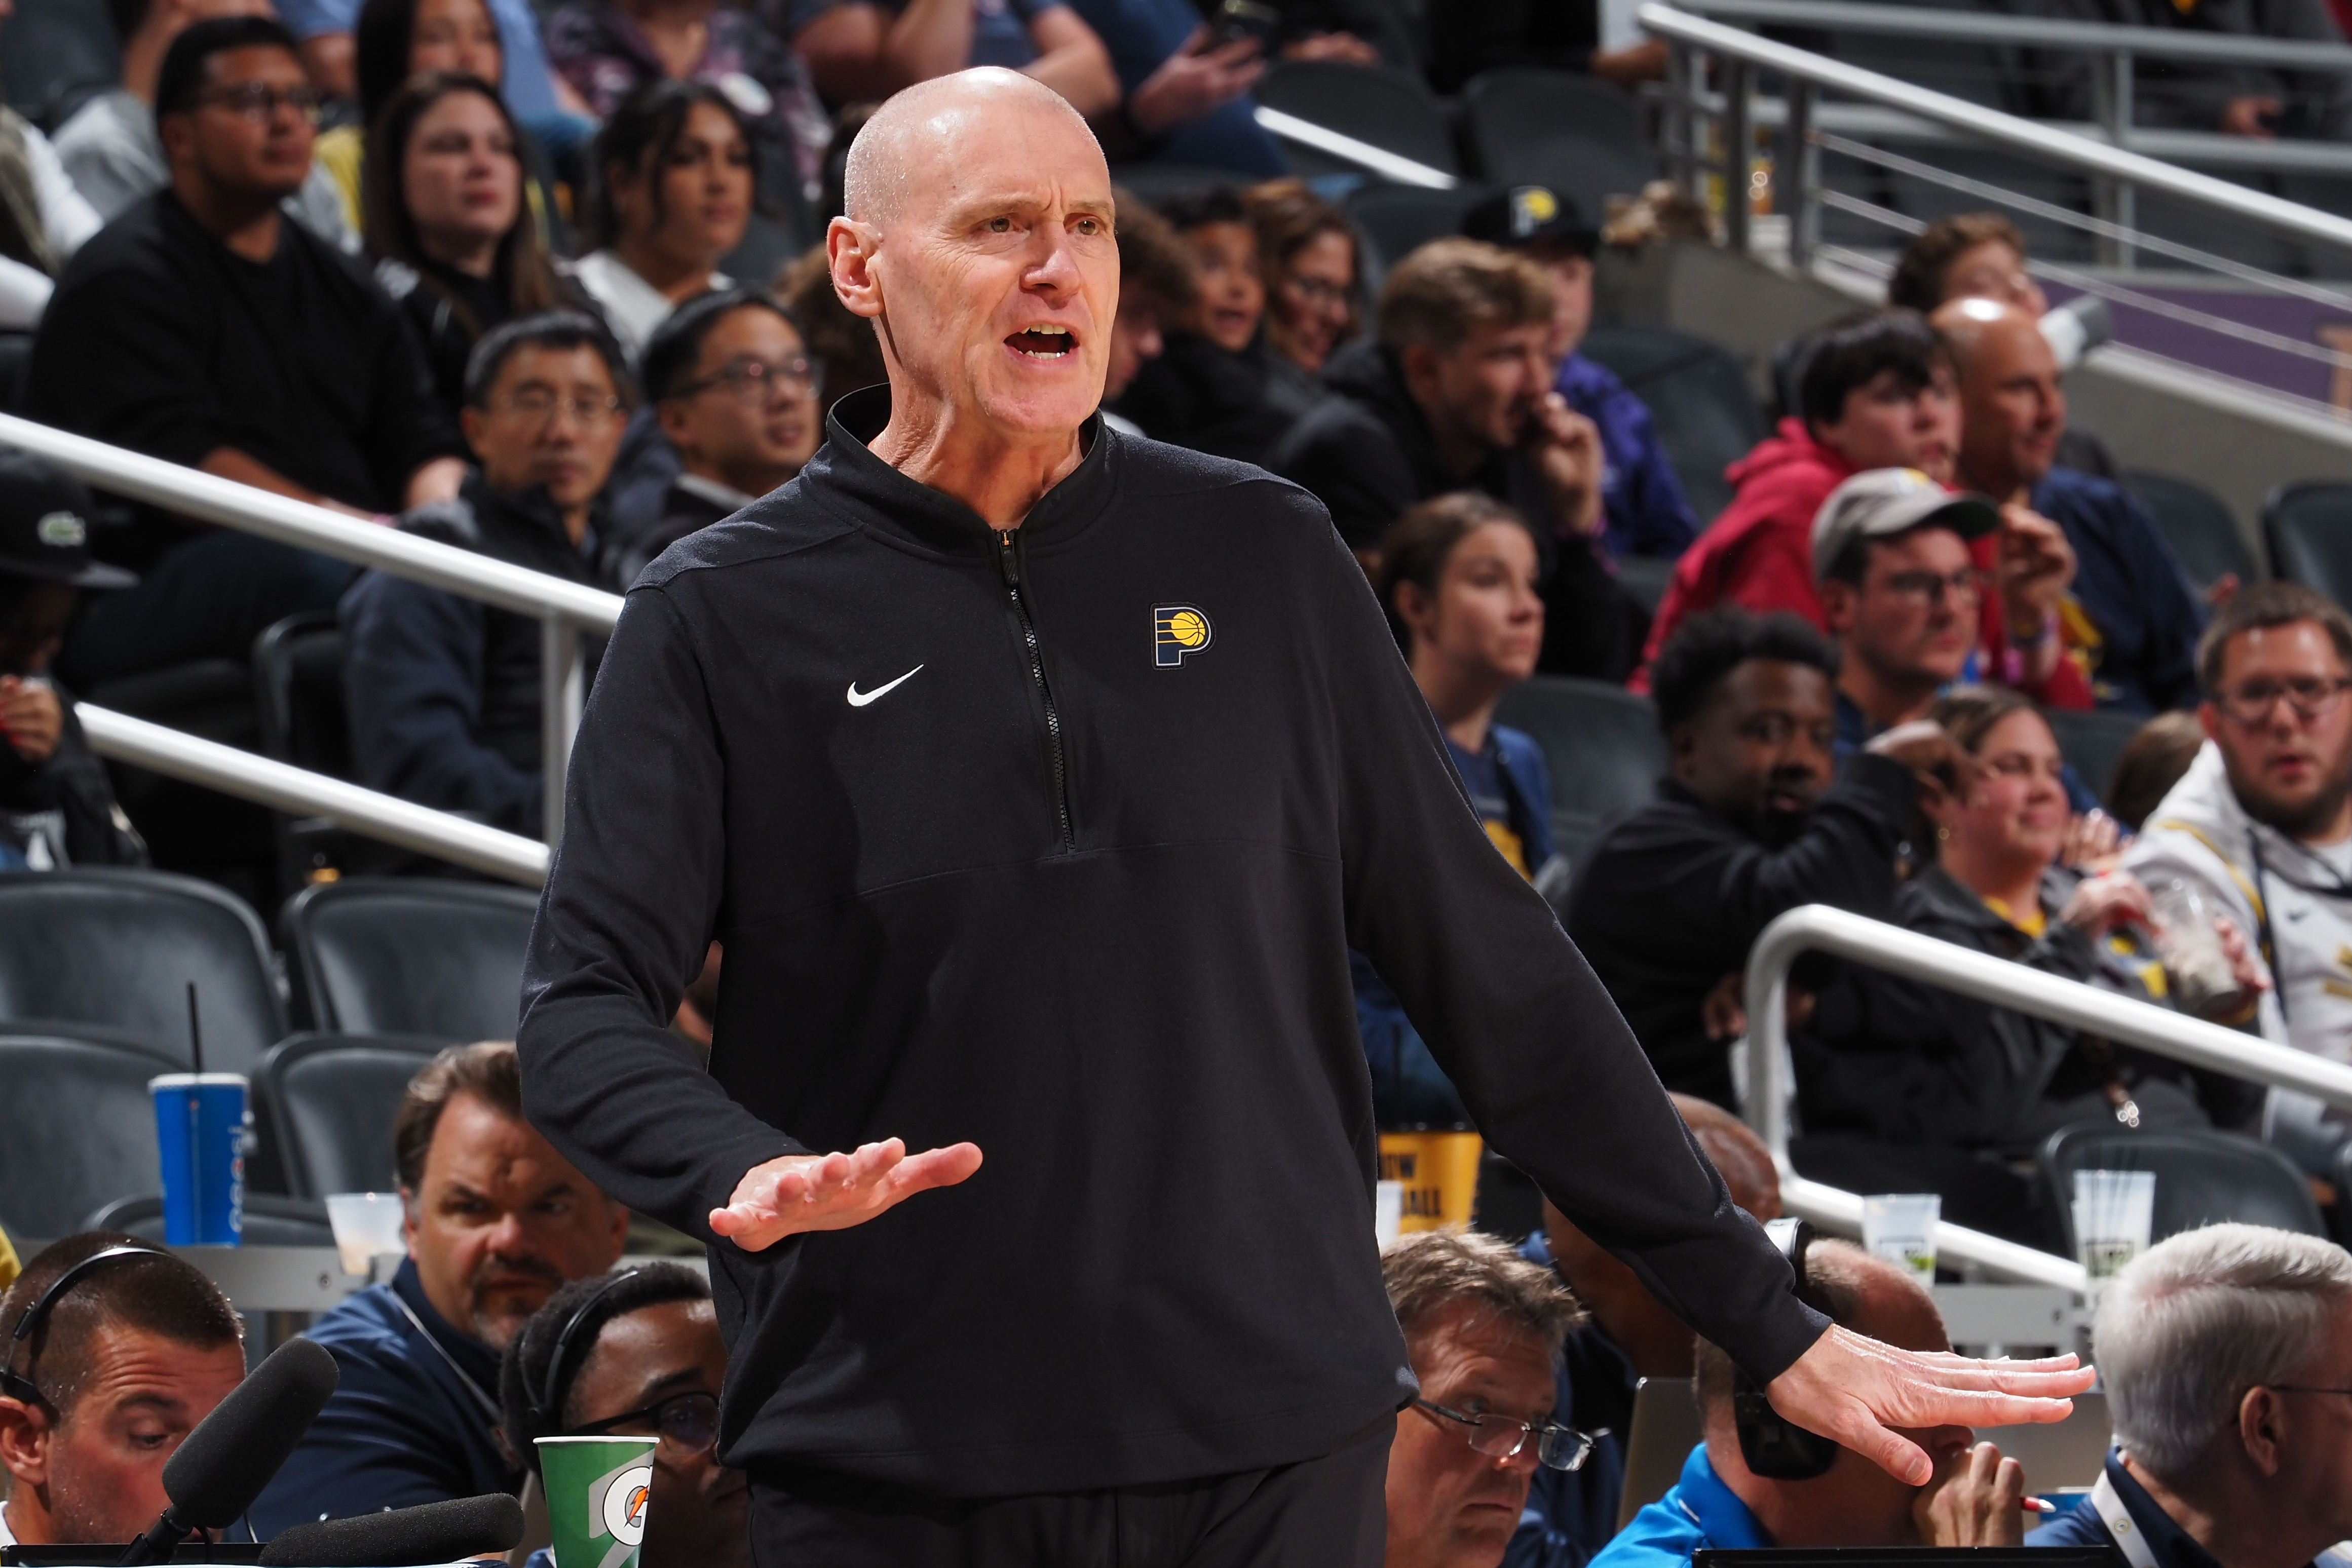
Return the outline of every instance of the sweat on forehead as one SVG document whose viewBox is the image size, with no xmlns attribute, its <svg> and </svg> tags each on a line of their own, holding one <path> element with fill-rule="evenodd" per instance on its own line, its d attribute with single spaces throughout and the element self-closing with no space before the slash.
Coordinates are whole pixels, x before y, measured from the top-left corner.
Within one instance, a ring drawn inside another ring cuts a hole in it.
<svg viewBox="0 0 2352 1568">
<path fill-rule="evenodd" d="M 858 132 L 846 157 L 844 183 L 845 215 L 854 221 L 886 226 L 928 172 L 925 166 L 942 153 L 950 154 L 967 137 L 1001 131 L 1007 116 L 1023 110 L 1064 116 L 1092 140 L 1082 118 L 1059 94 L 1029 76 L 1001 68 L 984 66 L 934 78 L 902 90 L 887 100 Z"/>
</svg>

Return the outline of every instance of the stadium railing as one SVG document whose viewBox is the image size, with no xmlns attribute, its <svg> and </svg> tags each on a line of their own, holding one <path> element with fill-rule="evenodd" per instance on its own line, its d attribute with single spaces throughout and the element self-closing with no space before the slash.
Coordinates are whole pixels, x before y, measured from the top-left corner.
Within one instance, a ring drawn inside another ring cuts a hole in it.
<svg viewBox="0 0 2352 1568">
<path fill-rule="evenodd" d="M 542 629 L 543 769 L 546 783 L 543 843 L 85 704 L 77 708 L 94 749 L 105 756 L 294 813 L 331 818 L 348 829 L 528 885 L 543 882 L 550 849 L 562 838 L 563 782 L 583 699 L 583 632 L 610 632 L 622 607 L 619 596 L 13 416 L 0 415 L 0 444 L 47 458 L 100 490 L 402 577 L 541 621 Z"/>
<path fill-rule="evenodd" d="M 1744 1117 L 1765 1143 L 1780 1170 L 1786 1211 L 1846 1234 L 1860 1233 L 1863 1197 L 1798 1175 L 1790 1159 L 1791 1077 L 1785 1012 L 1790 969 L 1800 955 L 1813 950 L 1964 994 L 1986 1002 L 2089 1030 L 2116 1042 L 2253 1082 L 2306 1092 L 2336 1108 L 2352 1111 L 2352 1068 L 2189 1017 L 1829 906 L 1814 904 L 1788 911 L 1768 925 L 1750 951 L 1744 981 L 1749 1031 Z M 1937 1238 L 1937 1261 L 1977 1265 L 1992 1277 L 2083 1292 L 2087 1278 L 2079 1263 L 1966 1228 L 1943 1222 Z"/>
</svg>

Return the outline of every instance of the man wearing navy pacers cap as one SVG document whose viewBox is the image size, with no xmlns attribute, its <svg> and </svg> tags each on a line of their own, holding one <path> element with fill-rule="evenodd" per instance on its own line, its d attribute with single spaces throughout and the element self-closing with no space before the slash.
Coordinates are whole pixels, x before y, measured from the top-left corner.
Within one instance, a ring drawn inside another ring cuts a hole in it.
<svg viewBox="0 0 2352 1568">
<path fill-rule="evenodd" d="M 1696 536 L 1700 526 L 1657 433 L 1650 409 L 1612 371 L 1580 353 L 1593 311 L 1594 257 L 1600 236 L 1572 202 L 1543 185 L 1521 185 L 1491 195 L 1470 208 L 1463 222 L 1463 235 L 1521 253 L 1553 275 L 1557 308 L 1550 350 L 1560 364 L 1554 388 L 1572 410 L 1597 427 L 1604 460 L 1601 487 L 1605 546 L 1612 555 L 1675 559 Z"/>
<path fill-rule="evenodd" d="M 2064 1362 L 1999 1367 L 1874 1345 L 1796 1301 L 1787 1265 L 1694 1146 L 1626 1028 L 1542 901 L 1487 842 L 1359 568 L 1313 497 L 1254 468 L 1119 434 L 1096 417 L 1118 293 L 1113 193 L 1096 140 L 1062 99 L 1019 73 L 982 68 L 929 81 L 891 99 L 858 134 L 828 246 L 836 294 L 876 324 L 889 382 L 835 404 L 825 445 L 791 486 L 673 548 L 638 580 L 610 643 L 573 756 L 565 826 L 527 962 L 520 1041 L 527 1112 L 605 1192 L 705 1237 L 730 1358 L 719 1458 L 749 1471 L 755 1559 L 811 1568 L 1127 1564 L 1371 1568 L 1382 1560 L 1384 1467 L 1398 1413 L 1416 1392 L 1373 1245 L 1371 1087 L 1353 1023 L 1348 947 L 1372 957 L 1492 1142 L 1679 1315 L 1727 1348 L 1786 1414 L 1919 1482 L 1929 1458 L 1891 1428 L 2058 1418 L 2089 1377 Z M 728 951 L 709 1069 L 666 1025 L 714 936 Z"/>
<path fill-rule="evenodd" d="M 146 849 L 116 800 L 107 773 L 89 747 L 68 695 L 47 674 L 85 591 L 127 588 L 137 580 L 130 572 L 91 561 L 88 545 L 93 500 L 82 482 L 41 459 L 16 452 L 0 453 L 0 870 L 47 870 L 72 864 L 144 864 Z"/>
</svg>

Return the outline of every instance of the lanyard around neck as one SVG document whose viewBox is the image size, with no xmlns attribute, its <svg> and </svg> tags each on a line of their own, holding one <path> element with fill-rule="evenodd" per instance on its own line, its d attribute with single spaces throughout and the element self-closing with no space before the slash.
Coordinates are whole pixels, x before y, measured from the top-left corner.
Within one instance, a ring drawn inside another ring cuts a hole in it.
<svg viewBox="0 0 2352 1568">
<path fill-rule="evenodd" d="M 2090 1493 L 2094 1509 L 2107 1531 L 2116 1550 L 2121 1552 L 2131 1568 L 2158 1568 L 2152 1548 L 2122 1500 L 2104 1468 Z"/>
</svg>

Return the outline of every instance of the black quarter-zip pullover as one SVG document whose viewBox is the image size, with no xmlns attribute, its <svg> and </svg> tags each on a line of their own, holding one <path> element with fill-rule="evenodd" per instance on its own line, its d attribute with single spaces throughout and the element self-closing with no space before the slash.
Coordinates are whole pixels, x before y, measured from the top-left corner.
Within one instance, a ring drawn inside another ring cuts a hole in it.
<svg viewBox="0 0 2352 1568">
<path fill-rule="evenodd" d="M 638 580 L 603 665 L 572 759 L 566 827 L 531 946 L 520 1039 L 529 1113 L 562 1152 L 614 1197 L 698 1233 L 755 1163 L 898 1135 L 914 1150 L 970 1139 L 986 1156 L 978 1175 L 847 1229 L 799 1236 L 757 1254 L 715 1242 L 712 1277 L 731 1354 L 721 1448 L 730 1464 L 821 1469 L 964 1497 L 1082 1490 L 1232 1473 L 1322 1455 L 1409 1398 L 1413 1386 L 1371 1239 L 1375 1134 L 1349 982 L 1349 945 L 1373 956 L 1493 1143 L 1695 1325 L 1765 1378 L 1794 1361 L 1825 1324 L 1790 1295 L 1788 1270 L 1693 1145 L 1618 1013 L 1540 900 L 1490 848 L 1359 570 L 1313 497 L 1255 469 L 1087 426 L 1088 454 L 1009 537 L 871 454 L 888 401 L 879 388 L 836 405 L 826 446 L 785 489 L 670 549 Z M 727 947 L 709 1072 L 664 1028 L 712 936 Z"/>
</svg>

